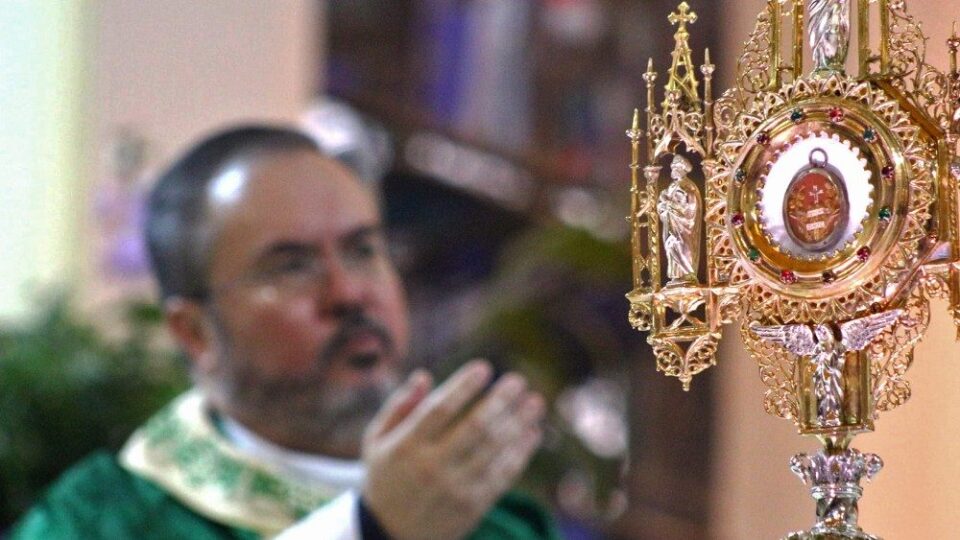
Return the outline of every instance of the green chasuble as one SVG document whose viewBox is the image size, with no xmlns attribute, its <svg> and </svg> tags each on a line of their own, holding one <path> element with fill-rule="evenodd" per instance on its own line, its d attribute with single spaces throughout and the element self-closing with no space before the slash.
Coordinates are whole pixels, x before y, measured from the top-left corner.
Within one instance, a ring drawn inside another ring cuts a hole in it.
<svg viewBox="0 0 960 540">
<path fill-rule="evenodd" d="M 104 453 L 93 455 L 69 470 L 13 530 L 10 540 L 107 539 L 249 539 L 270 538 L 341 494 L 331 488 L 283 477 L 267 463 L 256 462 L 236 450 L 216 428 L 199 392 L 189 392 L 160 412 L 132 436 L 118 458 Z M 470 539 L 534 540 L 559 538 L 552 521 L 540 507 L 519 494 L 507 494 L 484 518 Z"/>
</svg>

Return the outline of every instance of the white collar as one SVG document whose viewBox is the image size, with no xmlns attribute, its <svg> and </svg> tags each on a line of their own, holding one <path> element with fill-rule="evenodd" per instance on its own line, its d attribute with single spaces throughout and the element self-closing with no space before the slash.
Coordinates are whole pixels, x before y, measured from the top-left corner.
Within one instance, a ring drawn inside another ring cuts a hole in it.
<svg viewBox="0 0 960 540">
<path fill-rule="evenodd" d="M 346 460 L 293 451 L 266 440 L 239 423 L 224 415 L 221 419 L 224 434 L 236 447 L 240 451 L 259 461 L 265 462 L 278 469 L 282 474 L 342 490 L 360 490 L 364 481 L 366 472 L 362 462 L 358 460 Z"/>
</svg>

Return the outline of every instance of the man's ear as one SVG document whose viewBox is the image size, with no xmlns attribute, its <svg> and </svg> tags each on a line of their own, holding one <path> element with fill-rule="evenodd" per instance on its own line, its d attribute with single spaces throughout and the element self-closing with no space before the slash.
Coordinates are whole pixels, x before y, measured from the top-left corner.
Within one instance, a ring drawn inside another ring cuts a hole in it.
<svg viewBox="0 0 960 540">
<path fill-rule="evenodd" d="M 201 304 L 197 301 L 180 297 L 172 297 L 164 301 L 164 312 L 169 330 L 180 347 L 189 358 L 192 368 L 202 374 L 210 373 L 216 367 L 215 338 L 213 330 Z"/>
</svg>

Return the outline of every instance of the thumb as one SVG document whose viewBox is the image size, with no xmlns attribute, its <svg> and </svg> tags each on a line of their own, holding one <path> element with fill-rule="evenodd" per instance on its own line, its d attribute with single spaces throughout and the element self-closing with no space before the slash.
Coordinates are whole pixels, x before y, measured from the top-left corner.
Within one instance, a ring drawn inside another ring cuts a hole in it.
<svg viewBox="0 0 960 540">
<path fill-rule="evenodd" d="M 425 370 L 419 369 L 411 374 L 401 387 L 391 395 L 368 426 L 367 435 L 375 438 L 391 431 L 408 416 L 413 409 L 420 403 L 429 392 L 433 383 L 432 378 Z"/>
</svg>

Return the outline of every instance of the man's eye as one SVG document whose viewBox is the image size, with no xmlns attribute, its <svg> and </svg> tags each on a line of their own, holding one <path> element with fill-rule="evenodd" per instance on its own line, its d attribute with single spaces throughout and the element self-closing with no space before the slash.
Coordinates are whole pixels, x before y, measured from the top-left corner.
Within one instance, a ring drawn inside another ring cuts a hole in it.
<svg viewBox="0 0 960 540">
<path fill-rule="evenodd" d="M 315 265 L 312 259 L 308 258 L 291 258 L 277 261 L 265 268 L 263 274 L 270 276 L 294 275 L 313 271 Z"/>
<path fill-rule="evenodd" d="M 345 263 L 357 269 L 371 269 L 376 268 L 380 260 L 384 259 L 385 248 L 383 244 L 374 240 L 357 242 L 349 246 L 343 255 Z"/>
<path fill-rule="evenodd" d="M 361 258 L 372 258 L 378 254 L 378 248 L 374 243 L 370 242 L 363 242 L 354 246 L 353 252 L 356 257 Z"/>
</svg>

